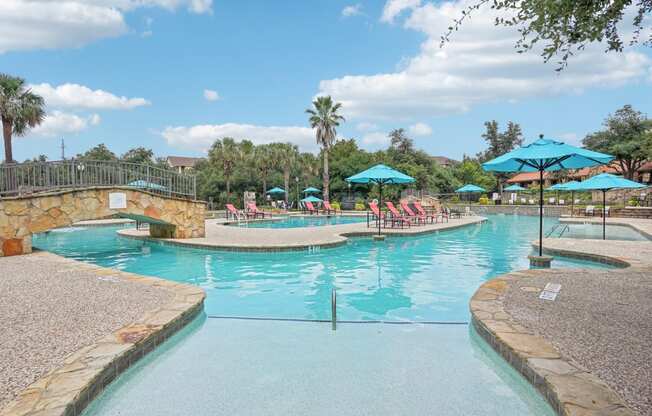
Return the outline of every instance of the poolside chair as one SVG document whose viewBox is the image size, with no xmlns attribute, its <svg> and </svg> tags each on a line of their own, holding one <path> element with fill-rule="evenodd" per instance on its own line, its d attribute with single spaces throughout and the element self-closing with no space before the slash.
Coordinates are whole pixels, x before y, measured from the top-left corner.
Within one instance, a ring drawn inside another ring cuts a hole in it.
<svg viewBox="0 0 652 416">
<path fill-rule="evenodd" d="M 575 199 L 574 202 L 575 205 L 578 205 L 580 203 L 580 199 Z"/>
<path fill-rule="evenodd" d="M 445 208 L 445 212 L 448 218 L 461 218 L 461 212 L 455 209 L 451 210 L 450 208 Z"/>
<path fill-rule="evenodd" d="M 587 205 L 585 209 L 585 216 L 594 216 L 595 214 L 595 207 L 592 205 Z"/>
<path fill-rule="evenodd" d="M 400 203 L 402 211 L 405 213 L 408 218 L 413 219 L 415 223 L 420 224 L 426 224 L 427 222 L 428 216 L 424 215 L 419 212 L 416 213 L 410 208 L 408 203 L 402 200 Z M 435 221 L 430 215 L 431 223 Z"/>
<path fill-rule="evenodd" d="M 308 201 L 305 201 L 304 204 L 307 210 L 310 214 L 311 215 L 318 215 L 318 210 L 313 206 L 312 202 Z"/>
<path fill-rule="evenodd" d="M 250 202 L 248 203 L 247 204 L 247 208 L 246 213 L 248 216 L 252 216 L 255 218 L 253 219 L 260 217 L 262 218 L 266 218 L 267 216 L 271 217 L 271 213 L 267 213 L 257 208 L 255 202 Z"/>
<path fill-rule="evenodd" d="M 534 205 L 535 203 L 534 199 L 529 199 L 528 203 L 531 205 Z"/>
<path fill-rule="evenodd" d="M 386 201 L 385 203 L 391 214 L 391 216 L 386 220 L 391 223 L 392 227 L 397 224 L 402 227 L 405 223 L 410 227 L 413 221 L 409 218 L 401 214 L 396 208 L 391 201 Z"/>
<path fill-rule="evenodd" d="M 559 205 L 565 205 L 565 201 L 564 199 L 560 199 L 559 201 Z"/>
<path fill-rule="evenodd" d="M 555 200 L 557 200 L 553 197 L 549 198 L 549 204 L 553 205 L 555 204 Z"/>
<path fill-rule="evenodd" d="M 387 216 L 381 212 L 379 208 L 375 202 L 371 202 L 368 204 L 372 214 L 372 219 L 374 223 L 378 222 L 383 221 L 383 227 L 387 226 L 386 225 L 387 220 Z"/>
<path fill-rule="evenodd" d="M 526 198 L 520 198 L 521 204 L 526 204 L 527 201 Z"/>
<path fill-rule="evenodd" d="M 231 218 L 238 220 L 239 220 L 243 217 L 248 218 L 250 217 L 250 214 L 240 210 L 237 210 L 233 204 L 226 204 L 226 216 L 227 220 Z"/>
<path fill-rule="evenodd" d="M 422 207 L 420 203 L 415 201 L 413 205 L 417 211 L 420 215 L 431 219 L 431 223 L 434 223 L 438 221 L 438 216 L 442 217 L 443 220 L 444 216 L 448 222 L 448 216 L 443 212 L 438 214 L 436 213 L 429 213 Z"/>
<path fill-rule="evenodd" d="M 330 215 L 332 213 L 336 215 L 337 215 L 338 211 L 341 215 L 341 211 L 333 208 L 332 207 L 329 201 L 324 201 L 323 203 L 323 207 L 322 209 L 325 214 Z"/>
<path fill-rule="evenodd" d="M 603 209 L 603 216 L 609 217 L 610 215 L 610 206 L 605 206 Z"/>
</svg>

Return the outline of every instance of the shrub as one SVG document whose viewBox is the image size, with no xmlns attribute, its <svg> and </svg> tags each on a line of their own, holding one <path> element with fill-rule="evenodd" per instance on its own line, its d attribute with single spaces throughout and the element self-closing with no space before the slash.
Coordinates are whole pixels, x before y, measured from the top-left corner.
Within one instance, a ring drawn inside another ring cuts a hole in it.
<svg viewBox="0 0 652 416">
<path fill-rule="evenodd" d="M 479 198 L 479 204 L 482 205 L 487 205 L 489 204 L 489 200 L 488 197 L 484 196 L 483 196 Z"/>
<path fill-rule="evenodd" d="M 631 198 L 627 203 L 628 206 L 633 206 L 631 207 L 639 206 L 639 201 L 637 199 L 633 198 Z"/>
<path fill-rule="evenodd" d="M 358 211 L 362 211 L 366 210 L 364 203 L 356 202 L 355 206 L 355 210 Z"/>
<path fill-rule="evenodd" d="M 451 198 L 451 203 L 459 203 L 460 201 L 460 197 L 457 195 L 456 195 Z"/>
<path fill-rule="evenodd" d="M 335 201 L 331 203 L 331 207 L 335 210 L 340 210 L 341 208 L 341 206 L 339 202 Z"/>
</svg>

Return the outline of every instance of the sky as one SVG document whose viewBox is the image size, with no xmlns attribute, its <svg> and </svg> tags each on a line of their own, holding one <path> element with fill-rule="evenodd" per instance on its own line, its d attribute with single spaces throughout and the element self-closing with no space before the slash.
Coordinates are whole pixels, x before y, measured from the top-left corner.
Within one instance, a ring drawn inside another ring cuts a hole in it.
<svg viewBox="0 0 652 416">
<path fill-rule="evenodd" d="M 568 68 L 558 74 L 555 63 L 545 64 L 536 51 L 518 55 L 513 48 L 518 35 L 514 30 L 494 27 L 490 9 L 477 14 L 441 49 L 439 38 L 470 0 L 447 2 L 416 0 L 356 1 L 180 0 L 1 0 L 0 5 L 0 71 L 25 78 L 32 90 L 46 98 L 48 116 L 42 125 L 14 141 L 14 158 L 21 160 L 44 154 L 53 160 L 60 158 L 60 140 L 65 139 L 67 158 L 103 142 L 118 154 L 137 146 L 152 148 L 157 155 L 203 156 L 214 140 L 228 136 L 260 143 L 287 141 L 297 144 L 303 152 L 318 150 L 305 111 L 317 95 L 330 95 L 341 104 L 346 121 L 337 131 L 340 138 L 355 138 L 363 149 L 374 150 L 388 146 L 387 132 L 395 128 L 405 128 L 415 145 L 431 154 L 459 159 L 465 154 L 473 155 L 483 149 L 484 121 L 497 120 L 503 129 L 509 120 L 521 124 L 528 143 L 540 134 L 578 145 L 586 134 L 600 129 L 605 117 L 626 104 L 652 115 L 652 49 L 641 47 L 605 55 L 603 45 L 593 45 L 572 59 Z"/>
</svg>

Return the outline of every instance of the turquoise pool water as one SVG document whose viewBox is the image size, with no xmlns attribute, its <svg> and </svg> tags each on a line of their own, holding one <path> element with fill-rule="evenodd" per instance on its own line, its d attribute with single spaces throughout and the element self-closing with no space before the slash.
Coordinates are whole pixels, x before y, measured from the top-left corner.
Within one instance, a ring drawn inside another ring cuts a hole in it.
<svg viewBox="0 0 652 416">
<path fill-rule="evenodd" d="M 345 224 L 361 222 L 366 222 L 366 216 L 336 215 L 338 216 L 313 215 L 311 216 L 291 216 L 283 217 L 279 220 L 267 221 L 257 221 L 239 224 L 235 223 L 231 224 L 233 226 L 255 228 L 286 228 L 309 227 L 328 225 Z"/>
<path fill-rule="evenodd" d="M 484 223 L 419 237 L 400 237 L 377 243 L 367 238 L 350 240 L 345 246 L 309 252 L 245 253 L 190 249 L 116 237 L 116 227 L 60 230 L 36 236 L 33 245 L 69 257 L 106 266 L 198 285 L 206 290 L 205 316 L 120 378 L 87 410 L 86 415 L 340 414 L 553 415 L 545 400 L 466 325 L 469 319 L 468 300 L 479 285 L 487 279 L 512 270 L 527 268 L 531 241 L 537 237 L 538 221 L 536 217 L 497 215 Z M 384 325 L 380 324 L 343 324 L 333 333 L 328 323 L 238 320 L 223 317 L 329 319 L 331 288 L 338 292 L 338 318 L 342 320 L 367 320 L 437 322 L 441 324 Z M 557 258 L 554 267 L 603 267 L 607 266 Z M 556 224 L 555 219 L 546 219 L 546 230 Z"/>
<path fill-rule="evenodd" d="M 587 223 L 584 224 L 573 223 L 569 224 L 560 224 L 550 237 L 586 239 L 603 239 L 603 228 L 601 224 Z M 630 227 L 617 225 L 607 225 L 605 229 L 606 239 L 611 240 L 644 241 L 649 241 L 648 238 Z"/>
</svg>

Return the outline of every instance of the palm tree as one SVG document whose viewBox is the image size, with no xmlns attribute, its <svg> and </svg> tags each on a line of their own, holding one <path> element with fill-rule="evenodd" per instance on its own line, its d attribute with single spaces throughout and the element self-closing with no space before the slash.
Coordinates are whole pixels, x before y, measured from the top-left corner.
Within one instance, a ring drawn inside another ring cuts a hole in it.
<svg viewBox="0 0 652 416">
<path fill-rule="evenodd" d="M 341 103 L 333 103 L 331 96 L 321 96 L 312 102 L 313 108 L 305 110 L 310 115 L 309 122 L 312 128 L 316 130 L 316 138 L 317 144 L 321 146 L 323 153 L 323 196 L 325 201 L 329 201 L 329 182 L 328 153 L 336 138 L 336 127 L 340 125 L 340 121 L 344 121 L 344 117 L 336 113 L 341 107 Z"/>
<path fill-rule="evenodd" d="M 219 168 L 221 169 L 226 185 L 226 199 L 228 203 L 230 200 L 230 188 L 231 182 L 236 166 L 242 159 L 242 153 L 240 148 L 233 138 L 227 137 L 215 141 L 208 153 L 209 161 Z"/>
<path fill-rule="evenodd" d="M 267 190 L 267 181 L 270 171 L 274 169 L 277 165 L 277 160 L 275 156 L 274 150 L 270 145 L 264 144 L 256 147 L 254 153 L 254 161 L 255 167 L 259 174 L 262 181 L 262 197 L 264 201 Z"/>
<path fill-rule="evenodd" d="M 285 195 L 285 199 L 286 207 L 288 204 L 290 174 L 295 167 L 298 161 L 299 154 L 297 146 L 290 143 L 274 143 L 276 160 L 283 171 Z"/>
<path fill-rule="evenodd" d="M 5 153 L 5 163 L 13 163 L 12 140 L 12 135 L 21 136 L 26 134 L 27 130 L 40 124 L 45 119 L 44 102 L 42 97 L 33 93 L 26 86 L 24 79 L 4 74 L 0 74 L 0 116 L 2 121 Z"/>
</svg>

